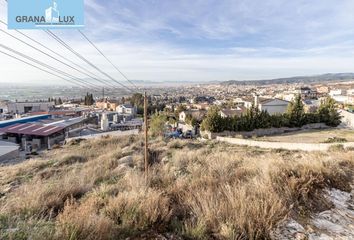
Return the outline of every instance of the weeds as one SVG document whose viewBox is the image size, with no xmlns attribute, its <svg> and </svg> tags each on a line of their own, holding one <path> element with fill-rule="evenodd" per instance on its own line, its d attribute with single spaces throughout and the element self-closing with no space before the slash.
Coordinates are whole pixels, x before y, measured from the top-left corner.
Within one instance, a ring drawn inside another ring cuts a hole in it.
<svg viewBox="0 0 354 240">
<path fill-rule="evenodd" d="M 117 138 L 105 137 L 97 140 L 83 141 L 49 152 L 43 157 L 13 166 L 0 167 L 0 190 L 11 186 L 11 190 L 2 191 L 0 202 L 0 239 L 7 239 L 124 239 L 129 237 L 138 239 L 142 236 L 153 238 L 160 233 L 167 233 L 187 239 L 268 239 L 272 230 L 287 217 L 305 217 L 314 212 L 330 208 L 331 204 L 322 198 L 324 189 L 333 187 L 341 190 L 350 191 L 353 178 L 354 159 L 352 152 L 333 147 L 328 153 L 306 153 L 299 151 L 266 151 L 254 148 L 232 146 L 211 141 L 204 143 L 176 140 L 165 143 L 162 139 L 152 141 L 154 160 L 151 164 L 149 177 L 146 183 L 143 171 L 143 145 L 141 136 Z M 123 164 L 122 157 L 129 160 L 129 164 Z M 165 157 L 169 161 L 160 161 Z"/>
</svg>

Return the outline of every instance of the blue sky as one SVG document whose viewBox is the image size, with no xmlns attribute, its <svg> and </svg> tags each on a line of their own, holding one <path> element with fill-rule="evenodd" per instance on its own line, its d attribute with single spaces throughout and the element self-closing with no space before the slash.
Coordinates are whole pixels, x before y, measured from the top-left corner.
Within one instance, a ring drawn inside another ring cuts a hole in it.
<svg viewBox="0 0 354 240">
<path fill-rule="evenodd" d="M 119 0 L 112 1 L 102 0 L 85 0 L 86 34 L 132 79 L 167 81 L 189 80 L 194 81 L 241 79 L 260 79 L 334 72 L 354 72 L 354 1 L 348 0 L 228 0 Z M 75 31 L 58 31 L 59 35 L 101 67 L 119 79 L 119 75 L 106 63 L 95 52 Z M 0 71 L 0 76 L 7 76 L 10 81 L 39 81 L 45 78 L 52 78 L 22 65 L 28 74 L 18 73 L 19 64 L 0 55 L 0 63 L 4 64 Z M 30 35 L 39 37 L 50 46 L 57 47 L 50 39 L 35 31 L 30 31 Z M 6 17 L 6 7 L 0 3 L 1 12 L 0 17 Z M 0 42 L 14 43 L 0 35 Z M 22 49 L 27 52 L 24 46 L 12 45 Z"/>
</svg>

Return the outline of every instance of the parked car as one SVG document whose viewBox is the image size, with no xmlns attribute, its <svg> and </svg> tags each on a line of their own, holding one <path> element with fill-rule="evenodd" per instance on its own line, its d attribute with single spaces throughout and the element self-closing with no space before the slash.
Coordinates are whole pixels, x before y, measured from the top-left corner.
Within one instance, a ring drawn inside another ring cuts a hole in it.
<svg viewBox="0 0 354 240">
<path fill-rule="evenodd" d="M 182 137 L 182 133 L 178 132 L 180 131 L 174 131 L 176 132 L 171 132 L 166 134 L 165 137 L 168 138 L 174 138 L 172 139 L 181 138 Z"/>
<path fill-rule="evenodd" d="M 187 138 L 192 139 L 193 137 L 192 131 L 190 130 L 189 130 L 187 131 L 183 134 L 184 139 L 185 138 Z"/>
</svg>

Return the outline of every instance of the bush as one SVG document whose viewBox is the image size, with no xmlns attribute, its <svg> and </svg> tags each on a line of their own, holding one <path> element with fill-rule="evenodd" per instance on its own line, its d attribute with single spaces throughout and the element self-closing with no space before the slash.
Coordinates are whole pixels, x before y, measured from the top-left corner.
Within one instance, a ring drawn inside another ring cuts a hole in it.
<svg viewBox="0 0 354 240">
<path fill-rule="evenodd" d="M 328 151 L 344 151 L 345 149 L 343 145 L 341 144 L 335 144 L 337 145 L 333 145 L 329 147 Z"/>
<path fill-rule="evenodd" d="M 169 204 L 169 199 L 162 194 L 162 192 L 155 190 L 150 189 L 146 190 L 143 190 L 127 192 L 122 193 L 117 196 L 110 199 L 109 200 L 105 210 L 106 215 L 118 225 L 122 232 L 142 231 L 153 228 L 166 225 L 169 221 L 171 216 L 171 210 Z"/>
<path fill-rule="evenodd" d="M 102 215 L 98 214 L 98 210 L 99 206 L 97 202 L 93 199 L 89 199 L 89 200 L 81 204 L 78 203 L 73 200 L 69 200 L 65 205 L 64 211 L 58 216 L 57 224 L 57 234 L 60 240 L 61 239 L 92 240 L 98 240 L 113 239 L 112 234 L 113 236 L 114 225 L 113 221 L 106 217 Z"/>
</svg>

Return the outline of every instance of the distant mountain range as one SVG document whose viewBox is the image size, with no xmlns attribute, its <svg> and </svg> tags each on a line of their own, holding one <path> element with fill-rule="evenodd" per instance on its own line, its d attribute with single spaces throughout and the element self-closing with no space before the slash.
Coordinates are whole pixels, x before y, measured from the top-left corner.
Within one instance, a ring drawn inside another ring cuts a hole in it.
<svg viewBox="0 0 354 240">
<path fill-rule="evenodd" d="M 313 83 L 320 83 L 334 81 L 343 81 L 354 80 L 354 73 L 328 73 L 326 74 L 310 76 L 301 76 L 285 78 L 272 79 L 264 80 L 232 80 L 226 81 L 219 83 L 222 85 L 259 85 L 276 84 L 297 83 L 306 83 L 304 84 Z"/>
</svg>

